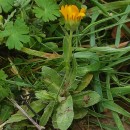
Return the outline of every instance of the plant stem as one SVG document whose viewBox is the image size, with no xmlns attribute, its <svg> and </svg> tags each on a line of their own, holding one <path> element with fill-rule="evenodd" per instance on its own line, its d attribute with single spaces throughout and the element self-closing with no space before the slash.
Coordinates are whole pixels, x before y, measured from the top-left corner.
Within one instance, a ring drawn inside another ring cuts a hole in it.
<svg viewBox="0 0 130 130">
<path fill-rule="evenodd" d="M 72 54 L 72 48 L 73 50 L 72 46 L 72 42 L 73 32 L 74 31 L 70 30 L 70 33 L 65 35 L 65 41 L 63 41 L 64 46 L 63 44 L 63 46 L 64 50 L 63 48 L 64 54 L 65 68 L 65 77 L 64 88 L 65 86 L 64 90 L 64 94 L 65 94 L 67 90 L 70 85 L 70 77 L 69 79 L 70 75 L 71 66 L 70 62 L 71 64 Z"/>
<path fill-rule="evenodd" d="M 66 66 L 65 64 L 66 68 L 66 76 L 68 77 L 69 76 L 70 68 L 70 64 L 72 56 L 72 39 L 73 31 L 70 30 L 70 35 L 69 36 L 68 43 L 65 44 L 68 44 L 68 52 L 67 57 L 65 62 Z"/>
</svg>

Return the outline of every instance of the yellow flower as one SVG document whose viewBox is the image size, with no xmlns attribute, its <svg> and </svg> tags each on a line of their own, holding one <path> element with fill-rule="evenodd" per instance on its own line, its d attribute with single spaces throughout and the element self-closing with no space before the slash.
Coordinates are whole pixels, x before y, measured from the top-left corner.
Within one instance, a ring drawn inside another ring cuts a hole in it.
<svg viewBox="0 0 130 130">
<path fill-rule="evenodd" d="M 75 25 L 75 27 L 78 26 L 79 23 L 84 16 L 85 16 L 86 10 L 85 8 L 81 8 L 80 10 L 76 7 L 78 6 L 72 5 L 64 5 L 66 6 L 62 6 L 60 10 L 60 11 L 64 17 L 65 21 L 65 22 L 67 25 L 67 27 L 68 25 L 70 29 L 70 27 L 73 28 L 75 31 L 74 27 Z"/>
<path fill-rule="evenodd" d="M 76 7 L 78 6 L 72 5 L 64 5 L 66 6 L 62 6 L 60 11 L 64 17 L 66 21 L 72 20 L 73 21 L 79 21 L 85 16 L 86 10 L 87 9 L 83 8 L 80 10 Z"/>
</svg>

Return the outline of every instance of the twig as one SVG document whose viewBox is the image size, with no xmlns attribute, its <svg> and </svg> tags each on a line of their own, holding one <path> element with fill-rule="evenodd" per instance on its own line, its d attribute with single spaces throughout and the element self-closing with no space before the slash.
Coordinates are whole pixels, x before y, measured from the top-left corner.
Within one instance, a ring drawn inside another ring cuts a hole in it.
<svg viewBox="0 0 130 130">
<path fill-rule="evenodd" d="M 46 128 L 44 127 L 39 125 L 30 117 L 29 116 L 22 108 L 22 107 L 19 106 L 15 100 L 11 99 L 9 99 L 22 113 L 23 115 L 27 117 L 30 121 L 31 123 L 32 121 L 32 123 L 38 130 L 42 130 Z"/>
<path fill-rule="evenodd" d="M 3 128 L 6 124 L 6 122 L 4 122 L 4 123 L 0 125 L 0 130 L 3 130 Z"/>
</svg>

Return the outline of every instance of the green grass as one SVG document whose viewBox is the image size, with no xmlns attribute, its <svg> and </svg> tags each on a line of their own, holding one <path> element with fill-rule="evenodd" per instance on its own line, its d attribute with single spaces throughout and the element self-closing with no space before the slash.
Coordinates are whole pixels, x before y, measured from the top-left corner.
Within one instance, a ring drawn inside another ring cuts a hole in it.
<svg viewBox="0 0 130 130">
<path fill-rule="evenodd" d="M 130 27 L 125 25 L 130 22 L 130 0 L 116 0 L 112 1 L 108 0 L 90 0 L 88 3 L 83 0 L 54 0 L 47 1 L 45 5 L 41 0 L 23 0 L 19 1 L 15 0 L 8 1 L 3 4 L 1 0 L 0 1 L 0 129 L 9 130 L 22 130 L 26 129 L 31 130 L 41 129 L 43 127 L 50 130 L 59 129 L 63 130 L 72 129 L 74 125 L 78 124 L 78 121 L 82 121 L 86 123 L 85 128 L 91 128 L 93 126 L 102 130 L 125 130 L 124 123 L 129 125 L 130 115 L 129 107 L 130 99 L 130 50 L 129 42 L 130 32 Z M 66 4 L 76 4 L 80 9 L 83 5 L 87 6 L 86 16 L 82 19 L 76 31 L 70 32 L 64 27 L 64 20 L 59 11 L 60 7 Z M 114 38 L 111 35 L 114 27 L 116 27 L 117 31 Z M 125 33 L 125 37 L 121 37 L 122 29 Z M 108 121 L 108 118 L 112 122 L 105 123 L 102 121 Z M 123 44 L 123 48 L 119 46 Z M 44 12 L 45 9 L 48 13 Z M 122 105 L 123 102 L 126 105 Z"/>
</svg>

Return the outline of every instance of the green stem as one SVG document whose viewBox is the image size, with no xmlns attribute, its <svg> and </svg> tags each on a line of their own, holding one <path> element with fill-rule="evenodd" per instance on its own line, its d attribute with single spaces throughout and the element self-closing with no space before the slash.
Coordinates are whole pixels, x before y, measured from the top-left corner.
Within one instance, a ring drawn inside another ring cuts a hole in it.
<svg viewBox="0 0 130 130">
<path fill-rule="evenodd" d="M 66 66 L 65 64 L 66 68 L 66 76 L 68 77 L 69 76 L 70 68 L 70 64 L 72 56 L 72 43 L 73 31 L 70 30 L 70 34 L 69 37 L 67 45 L 68 43 L 68 54 L 65 62 Z"/>
<path fill-rule="evenodd" d="M 63 51 L 64 55 L 65 67 L 65 75 L 64 90 L 64 94 L 68 94 L 66 93 L 68 88 L 69 88 L 70 84 L 70 80 L 69 76 L 70 78 L 71 69 L 71 65 L 70 65 L 72 57 L 72 43 L 73 31 L 70 30 L 70 33 L 65 35 L 65 37 L 63 41 L 63 49 L 64 53 Z"/>
</svg>

